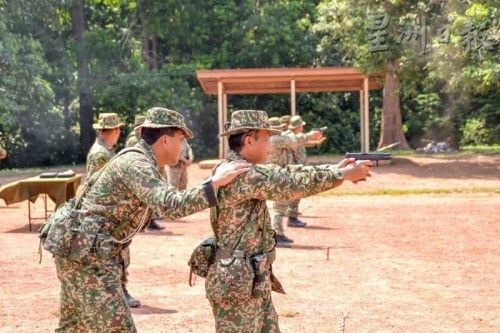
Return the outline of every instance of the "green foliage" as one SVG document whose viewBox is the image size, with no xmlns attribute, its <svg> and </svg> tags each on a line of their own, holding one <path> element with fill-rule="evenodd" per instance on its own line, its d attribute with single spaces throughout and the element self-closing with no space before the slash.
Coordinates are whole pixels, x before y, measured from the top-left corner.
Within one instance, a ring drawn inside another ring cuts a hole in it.
<svg viewBox="0 0 500 333">
<path fill-rule="evenodd" d="M 461 144 L 466 145 L 477 145 L 486 144 L 490 136 L 489 130 L 486 128 L 485 124 L 486 122 L 484 118 L 468 118 L 462 128 L 463 135 L 462 137 Z"/>
<path fill-rule="evenodd" d="M 316 1 L 292 0 L 254 1 L 247 0 L 165 1 L 85 0 L 85 29 L 83 50 L 88 60 L 88 76 L 85 82 L 78 78 L 77 51 L 74 40 L 71 11 L 74 2 L 65 0 L 0 0 L 0 129 L 4 134 L 3 142 L 10 154 L 0 165 L 4 168 L 83 162 L 79 156 L 79 92 L 77 82 L 88 92 L 90 108 L 95 120 L 99 112 L 117 112 L 129 125 L 123 131 L 121 146 L 136 114 L 143 113 L 150 107 L 160 105 L 181 111 L 196 135 L 192 143 L 197 158 L 216 157 L 218 149 L 217 98 L 203 94 L 195 75 L 196 69 L 340 66 L 353 65 L 368 73 L 380 71 L 397 58 L 400 62 L 401 106 L 405 135 L 415 147 L 422 138 L 442 140 L 450 137 L 461 144 L 500 143 L 500 114 L 498 44 L 498 3 L 492 0 L 470 1 L 367 1 L 330 0 Z M 308 124 L 305 128 L 328 126 L 328 139 L 323 145 L 309 150 L 311 154 L 336 153 L 359 150 L 359 93 L 297 94 L 297 109 Z M 290 113 L 290 95 L 238 95 L 228 97 L 229 110 L 246 108 L 265 109 L 272 117 Z M 370 41 L 373 26 L 381 13 L 386 13 L 390 21 L 387 33 L 389 49 L 383 52 L 372 52 Z M 429 51 L 422 54 L 420 40 L 397 41 L 404 27 L 415 25 L 424 15 L 427 20 Z M 370 92 L 370 148 L 375 149 L 380 131 L 382 92 Z M 150 40 L 155 35 L 158 69 L 152 70 L 145 60 L 143 49 L 145 35 Z M 450 27 L 449 43 L 440 43 L 435 31 L 441 27 Z M 483 41 L 474 38 L 468 45 L 463 38 L 468 29 L 485 35 Z"/>
</svg>

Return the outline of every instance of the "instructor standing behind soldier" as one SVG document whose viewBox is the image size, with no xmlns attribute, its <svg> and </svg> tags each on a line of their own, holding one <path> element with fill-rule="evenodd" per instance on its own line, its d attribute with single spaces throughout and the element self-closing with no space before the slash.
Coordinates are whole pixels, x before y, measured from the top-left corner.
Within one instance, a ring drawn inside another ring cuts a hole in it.
<svg viewBox="0 0 500 333">
<path fill-rule="evenodd" d="M 199 185 L 180 192 L 175 191 L 158 172 L 158 167 L 177 164 L 182 147 L 181 140 L 184 136 L 192 137 L 191 131 L 185 126 L 183 117 L 177 112 L 162 108 L 149 109 L 142 130 L 142 138 L 137 145 L 122 152 L 91 179 L 91 185 L 83 195 L 81 207 L 76 207 L 87 213 L 81 223 L 101 223 L 94 245 L 90 251 L 77 261 L 59 255 L 55 255 L 57 274 L 61 284 L 59 326 L 56 332 L 137 332 L 136 328 L 122 289 L 120 280 L 122 268 L 119 255 L 122 248 L 128 246 L 133 238 L 147 220 L 150 210 L 158 212 L 173 220 L 192 214 L 217 204 L 215 190 L 231 181 L 238 175 L 249 170 L 249 164 L 243 161 L 238 161 L 215 168 L 212 176 Z M 76 243 L 76 248 L 71 247 L 71 251 L 81 252 Z M 81 233 L 88 229 L 84 224 Z"/>
<path fill-rule="evenodd" d="M 355 161 L 351 159 L 343 160 L 339 165 L 307 166 L 289 166 L 283 169 L 277 165 L 264 165 L 268 156 L 271 133 L 277 133 L 281 131 L 271 129 L 265 111 L 243 110 L 233 113 L 221 136 L 228 136 L 228 140 L 230 152 L 222 165 L 235 160 L 245 159 L 252 164 L 252 169 L 228 185 L 220 188 L 217 194 L 218 204 L 211 214 L 212 224 L 218 247 L 215 257 L 215 263 L 210 267 L 205 281 L 206 295 L 210 302 L 215 320 L 216 331 L 220 333 L 229 333 L 280 332 L 277 315 L 271 297 L 271 290 L 284 292 L 278 280 L 274 277 L 271 266 L 275 258 L 276 241 L 265 200 L 299 199 L 340 186 L 344 180 L 355 181 L 365 180 L 370 175 L 371 161 Z"/>
</svg>

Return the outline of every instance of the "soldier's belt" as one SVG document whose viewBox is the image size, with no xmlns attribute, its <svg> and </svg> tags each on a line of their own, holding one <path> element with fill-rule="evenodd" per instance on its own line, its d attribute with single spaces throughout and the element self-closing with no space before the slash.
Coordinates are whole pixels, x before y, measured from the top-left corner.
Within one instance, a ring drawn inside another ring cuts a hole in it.
<svg viewBox="0 0 500 333">
<path fill-rule="evenodd" d="M 274 261 L 276 256 L 276 252 L 274 248 L 272 251 L 265 252 L 258 254 L 253 254 L 249 256 L 245 252 L 241 250 L 237 250 L 233 251 L 233 254 L 230 254 L 220 248 L 217 248 L 217 251 L 215 257 L 215 261 L 217 261 L 221 259 L 228 259 L 233 257 L 238 258 L 248 258 L 252 260 L 253 259 L 257 257 L 267 257 L 267 266 L 271 266 Z"/>
</svg>

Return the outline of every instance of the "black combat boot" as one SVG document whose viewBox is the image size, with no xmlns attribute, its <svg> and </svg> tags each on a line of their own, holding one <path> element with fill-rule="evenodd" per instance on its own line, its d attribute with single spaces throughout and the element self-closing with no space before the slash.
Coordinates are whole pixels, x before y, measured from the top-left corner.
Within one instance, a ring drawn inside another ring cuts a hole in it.
<svg viewBox="0 0 500 333">
<path fill-rule="evenodd" d="M 276 246 L 278 247 L 291 248 L 291 243 L 286 240 L 290 240 L 290 239 L 283 235 L 276 235 Z"/>
<path fill-rule="evenodd" d="M 124 284 L 122 286 L 126 300 L 129 306 L 129 307 L 134 308 L 140 307 L 141 304 L 140 301 L 132 297 L 129 293 Z"/>
<path fill-rule="evenodd" d="M 301 221 L 295 217 L 289 217 L 287 225 L 289 226 L 287 227 L 302 228 L 306 227 L 307 223 L 305 223 Z"/>
<path fill-rule="evenodd" d="M 147 228 L 149 230 L 161 230 L 165 228 L 165 227 L 160 225 L 155 219 L 152 219 L 149 224 Z"/>
</svg>

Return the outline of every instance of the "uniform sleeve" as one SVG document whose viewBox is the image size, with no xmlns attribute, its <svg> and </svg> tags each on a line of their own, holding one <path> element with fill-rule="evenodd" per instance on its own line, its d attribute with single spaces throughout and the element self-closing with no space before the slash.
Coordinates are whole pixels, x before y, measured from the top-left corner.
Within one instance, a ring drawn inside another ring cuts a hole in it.
<svg viewBox="0 0 500 333">
<path fill-rule="evenodd" d="M 105 165 L 109 160 L 110 159 L 106 154 L 102 153 L 96 153 L 95 155 L 91 156 L 91 157 L 88 162 L 87 167 L 87 173 L 91 175 L 105 166 Z"/>
<path fill-rule="evenodd" d="M 211 184 L 199 185 L 182 191 L 178 191 L 168 183 L 155 167 L 143 159 L 134 159 L 126 169 L 126 171 L 129 187 L 136 196 L 154 210 L 168 218 L 174 220 L 197 212 L 210 207 L 216 205 L 217 201 Z"/>
<path fill-rule="evenodd" d="M 233 196 L 238 197 L 239 201 L 254 199 L 267 200 L 278 200 L 297 199 L 302 198 L 322 192 L 341 185 L 343 181 L 343 175 L 341 171 L 332 166 L 323 166 L 319 167 L 294 165 L 283 168 L 277 165 L 259 165 L 254 167 L 250 172 L 240 175 L 234 182 L 227 186 L 228 190 L 228 196 Z"/>
<path fill-rule="evenodd" d="M 303 145 L 307 144 L 309 140 L 310 140 L 313 135 L 313 133 L 309 132 L 305 133 L 298 133 L 296 136 L 297 141 L 299 145 Z"/>
<path fill-rule="evenodd" d="M 294 137 L 282 135 L 275 135 L 271 137 L 271 142 L 273 150 L 274 149 L 289 149 L 294 150 L 298 149 L 298 142 Z"/>
</svg>

